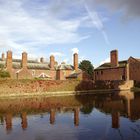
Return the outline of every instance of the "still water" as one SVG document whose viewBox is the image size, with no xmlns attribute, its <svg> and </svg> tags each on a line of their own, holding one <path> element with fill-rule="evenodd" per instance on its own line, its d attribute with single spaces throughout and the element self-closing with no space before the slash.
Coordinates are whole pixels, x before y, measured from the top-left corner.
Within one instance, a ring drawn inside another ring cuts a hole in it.
<svg viewBox="0 0 140 140">
<path fill-rule="evenodd" d="M 124 92 L 114 93 L 96 95 L 70 96 L 66 97 L 42 97 L 26 98 L 0 99 L 0 140 L 94 140 L 140 140 L 140 93 Z"/>
</svg>

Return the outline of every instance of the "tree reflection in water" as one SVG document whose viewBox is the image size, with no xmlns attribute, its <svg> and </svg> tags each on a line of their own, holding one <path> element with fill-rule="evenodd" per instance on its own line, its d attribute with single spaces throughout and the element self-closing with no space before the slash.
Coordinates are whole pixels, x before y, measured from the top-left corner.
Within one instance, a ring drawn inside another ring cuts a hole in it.
<svg viewBox="0 0 140 140">
<path fill-rule="evenodd" d="M 72 114 L 73 118 L 73 122 L 74 126 L 79 127 L 83 123 L 80 123 L 80 119 L 82 115 L 83 114 L 84 114 L 88 115 L 93 113 L 93 109 L 95 108 L 97 110 L 101 113 L 108 115 L 111 117 L 111 127 L 114 129 L 118 130 L 118 134 L 119 134 L 121 139 L 123 139 L 122 129 L 121 128 L 122 126 L 121 117 L 125 118 L 129 118 L 129 120 L 133 121 L 137 121 L 140 117 L 140 95 L 135 93 L 129 92 L 118 92 L 120 93 L 115 93 L 103 94 L 74 96 L 62 97 L 44 97 L 28 98 L 6 99 L 0 99 L 0 118 L 1 126 L 5 127 L 7 134 L 10 134 L 13 129 L 12 125 L 15 123 L 12 120 L 20 114 L 21 122 L 20 121 L 21 127 L 22 129 L 27 131 L 28 129 L 28 125 L 30 125 L 30 121 L 28 120 L 28 116 L 33 116 L 36 114 L 40 114 L 40 119 L 44 119 L 46 117 L 45 112 L 49 118 L 49 123 L 52 125 L 57 125 L 57 117 L 59 117 L 55 114 L 65 114 L 69 113 Z M 132 127 L 131 125 L 130 130 L 136 135 L 140 135 L 140 125 L 139 123 Z"/>
</svg>

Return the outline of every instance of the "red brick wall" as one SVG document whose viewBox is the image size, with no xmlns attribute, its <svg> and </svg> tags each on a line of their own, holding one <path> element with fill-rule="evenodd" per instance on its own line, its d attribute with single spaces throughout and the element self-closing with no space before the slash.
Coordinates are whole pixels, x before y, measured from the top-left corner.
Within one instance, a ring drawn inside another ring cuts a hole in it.
<svg viewBox="0 0 140 140">
<path fill-rule="evenodd" d="M 96 70 L 94 72 L 94 79 L 97 80 L 120 80 L 124 79 L 125 81 L 126 77 L 126 68 L 122 67 L 124 68 L 112 68 L 108 69 Z"/>
<path fill-rule="evenodd" d="M 50 76 L 51 81 L 52 80 L 55 80 L 56 78 L 56 71 L 54 70 L 39 70 L 31 69 L 27 69 L 25 70 L 21 70 L 18 75 L 18 79 L 31 79 L 37 77 L 42 73 L 46 74 L 46 75 Z"/>
<path fill-rule="evenodd" d="M 65 78 L 63 70 L 57 70 L 57 74 L 56 79 L 59 80 L 65 80 Z"/>
<path fill-rule="evenodd" d="M 62 70 L 64 74 L 65 77 L 69 76 L 73 71 L 74 70 Z"/>
<path fill-rule="evenodd" d="M 52 80 L 56 80 L 56 76 L 57 72 L 56 70 L 48 70 L 49 73 L 52 78 Z"/>
<path fill-rule="evenodd" d="M 16 75 L 17 75 L 17 79 L 29 79 L 33 78 L 32 73 L 29 73 L 31 72 L 27 69 L 23 69 L 19 71 Z"/>
<path fill-rule="evenodd" d="M 92 77 L 90 75 L 83 71 L 82 73 L 81 71 L 82 77 L 81 81 L 82 80 L 92 80 Z"/>
<path fill-rule="evenodd" d="M 140 62 L 132 58 L 130 58 L 129 61 L 129 70 L 130 74 L 129 77 L 130 75 L 130 80 L 133 80 L 140 81 Z"/>
</svg>

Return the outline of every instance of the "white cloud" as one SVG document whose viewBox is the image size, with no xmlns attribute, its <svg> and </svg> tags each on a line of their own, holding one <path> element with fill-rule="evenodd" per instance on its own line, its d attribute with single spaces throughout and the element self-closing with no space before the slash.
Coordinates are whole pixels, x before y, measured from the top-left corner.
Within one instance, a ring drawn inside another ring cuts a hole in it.
<svg viewBox="0 0 140 140">
<path fill-rule="evenodd" d="M 65 62 L 67 64 L 69 64 L 69 58 L 68 60 L 67 58 L 62 61 Z"/>
<path fill-rule="evenodd" d="M 14 52 L 16 56 L 21 55 L 22 51 L 26 51 L 26 52 L 34 54 L 34 56 L 39 55 L 39 50 L 45 56 L 45 49 L 48 45 L 56 44 L 73 43 L 81 42 L 79 41 L 89 38 L 90 34 L 86 32 L 82 33 L 80 29 L 83 28 L 85 32 L 87 30 L 84 28 L 89 28 L 93 29 L 93 27 L 101 31 L 107 43 L 109 43 L 107 35 L 104 29 L 103 19 L 106 17 L 100 17 L 99 13 L 93 8 L 89 8 L 91 0 L 87 0 L 87 6 L 84 6 L 83 0 L 77 0 L 79 1 L 72 0 L 68 0 L 64 1 L 62 0 L 54 1 L 56 0 L 48 1 L 44 1 L 38 2 L 40 1 L 16 0 L 13 1 L 9 0 L 0 0 L 0 49 L 5 48 L 10 49 Z M 79 52 L 78 48 L 72 49 L 73 53 Z M 57 53 L 54 55 L 60 56 L 62 55 Z"/>
<path fill-rule="evenodd" d="M 40 7 L 39 11 L 35 11 L 34 16 L 32 9 L 31 11 L 28 9 L 33 7 L 27 7 L 29 8 L 22 6 L 25 4 L 26 0 L 22 0 L 20 1 L 16 0 L 11 2 L 10 0 L 2 0 L 0 3 L 0 41 L 1 39 L 0 47 L 8 47 L 12 49 L 17 49 L 21 51 L 24 50 L 30 51 L 31 48 L 34 48 L 46 46 L 50 44 L 55 44 L 72 43 L 76 43 L 82 40 L 87 38 L 89 36 L 83 36 L 78 33 L 78 30 L 81 25 L 82 20 L 81 18 L 75 19 L 67 19 L 67 20 L 54 17 L 46 12 L 50 5 L 46 5 L 46 9 L 44 10 L 40 9 L 44 7 L 44 4 L 40 5 Z M 38 16 L 38 14 L 42 14 L 42 16 Z M 38 5 L 33 5 L 36 6 Z"/>
<path fill-rule="evenodd" d="M 61 57 L 65 55 L 64 54 L 60 52 L 51 52 L 50 55 Z"/>
<path fill-rule="evenodd" d="M 77 48 L 72 48 L 72 50 L 71 50 L 73 54 L 75 53 L 79 53 L 79 49 Z"/>
<path fill-rule="evenodd" d="M 93 26 L 97 28 L 102 34 L 107 44 L 110 44 L 107 33 L 105 32 L 103 23 L 100 17 L 99 18 L 99 13 L 98 15 L 97 11 L 91 11 L 87 4 L 86 5 L 86 1 L 84 5 L 87 12 L 92 22 Z"/>
<path fill-rule="evenodd" d="M 100 62 L 100 66 L 101 65 L 105 63 L 110 62 L 110 57 L 109 57 L 104 60 Z"/>
</svg>

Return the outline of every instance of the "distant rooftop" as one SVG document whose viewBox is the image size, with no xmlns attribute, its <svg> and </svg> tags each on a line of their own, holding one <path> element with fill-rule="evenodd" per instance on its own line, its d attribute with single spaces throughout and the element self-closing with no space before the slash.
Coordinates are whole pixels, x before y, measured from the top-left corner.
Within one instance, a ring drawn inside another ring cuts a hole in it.
<svg viewBox="0 0 140 140">
<path fill-rule="evenodd" d="M 49 62 L 45 62 L 41 63 L 43 62 L 39 62 L 36 60 L 28 60 L 27 63 L 27 68 L 30 69 L 36 69 L 45 70 L 49 70 L 50 69 Z M 57 65 L 57 62 L 54 67 L 55 67 L 55 70 L 59 69 L 64 70 L 72 70 L 75 68 L 71 65 L 70 65 L 63 63 L 59 65 Z M 21 59 L 13 59 L 12 62 L 13 68 L 16 69 L 21 69 L 22 68 L 21 65 Z M 6 63 L 5 59 L 3 62 L 1 58 L 0 57 L 0 67 L 4 67 Z"/>
<path fill-rule="evenodd" d="M 105 63 L 96 68 L 95 70 L 103 69 L 112 68 L 111 65 L 110 61 L 109 63 Z M 124 61 L 119 61 L 118 66 L 119 67 L 125 67 L 128 62 L 127 60 L 122 60 Z"/>
</svg>

